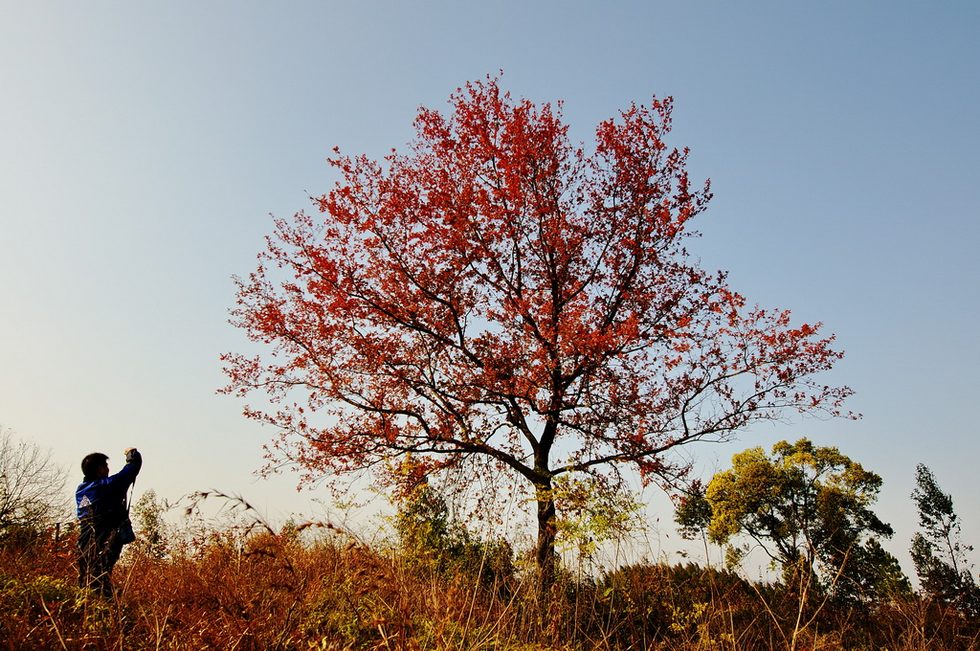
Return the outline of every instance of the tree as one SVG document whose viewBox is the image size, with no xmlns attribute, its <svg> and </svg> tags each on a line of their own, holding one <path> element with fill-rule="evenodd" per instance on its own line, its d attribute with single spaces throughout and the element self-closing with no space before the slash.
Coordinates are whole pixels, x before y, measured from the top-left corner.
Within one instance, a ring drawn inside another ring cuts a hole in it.
<svg viewBox="0 0 980 651">
<path fill-rule="evenodd" d="M 398 509 L 393 520 L 403 558 L 414 570 L 429 574 L 436 573 L 446 576 L 466 576 L 477 578 L 486 585 L 497 583 L 500 589 L 513 572 L 512 550 L 504 540 L 484 540 L 475 535 L 451 513 L 449 505 L 439 489 L 424 481 L 415 486 L 410 492 L 398 496 Z"/>
<path fill-rule="evenodd" d="M 818 447 L 804 437 L 793 444 L 781 440 L 772 447 L 772 458 L 761 447 L 751 448 L 733 456 L 731 469 L 717 473 L 709 483 L 704 498 L 710 507 L 709 536 L 721 545 L 740 533 L 749 536 L 776 562 L 782 566 L 786 583 L 791 587 L 814 576 L 822 588 L 844 598 L 876 597 L 900 586 L 904 580 L 896 559 L 881 547 L 876 537 L 891 537 L 893 530 L 870 510 L 880 489 L 881 478 L 844 455 L 835 447 Z M 693 504 L 684 503 L 685 511 L 699 513 Z"/>
<path fill-rule="evenodd" d="M 928 467 L 919 463 L 916 468 L 916 487 L 911 495 L 918 509 L 921 531 L 916 533 L 912 539 L 911 554 L 922 589 L 927 595 L 941 603 L 953 606 L 974 617 L 980 617 L 980 589 L 975 582 L 967 555 L 974 548 L 960 541 L 960 520 L 954 509 L 951 495 L 943 492 Z"/>
<path fill-rule="evenodd" d="M 165 521 L 165 513 L 169 506 L 166 500 L 161 500 L 153 489 L 146 490 L 132 507 L 133 518 L 136 522 L 139 535 L 136 542 L 141 547 L 147 551 L 149 555 L 158 558 L 164 558 L 168 554 L 172 532 L 167 531 L 168 527 Z"/>
<path fill-rule="evenodd" d="M 675 522 L 682 537 L 687 540 L 692 540 L 699 538 L 706 540 L 707 529 L 710 524 L 712 515 L 711 506 L 706 497 L 706 487 L 700 479 L 695 479 L 690 484 L 676 499 L 674 517 Z"/>
<path fill-rule="evenodd" d="M 16 529 L 38 532 L 62 515 L 67 506 L 63 496 L 66 473 L 52 461 L 50 450 L 45 451 L 32 442 L 16 440 L 10 430 L 0 427 L 0 536 L 9 533 Z"/>
<path fill-rule="evenodd" d="M 828 369 L 842 356 L 816 324 L 791 325 L 789 312 L 746 307 L 746 300 L 727 286 L 725 273 L 707 273 L 690 259 L 684 247 L 691 219 L 706 209 L 710 187 L 693 188 L 686 170 L 688 151 L 667 147 L 672 105 L 670 98 L 631 108 L 597 126 L 594 152 L 571 144 L 560 108 L 513 100 L 491 77 L 454 92 L 449 116 L 423 107 L 415 120 L 417 136 L 406 155 L 394 151 L 381 161 L 335 154 L 329 162 L 342 175 L 332 191 L 313 200 L 321 214 L 278 218 L 255 273 L 239 281 L 233 322 L 268 351 L 255 356 L 224 354 L 229 383 L 224 390 L 244 396 L 257 389 L 271 401 L 265 408 L 246 406 L 245 415 L 281 429 L 270 452 L 275 462 L 296 462 L 314 476 L 373 470 L 384 476 L 393 457 L 414 454 L 420 475 L 452 468 L 475 471 L 477 459 L 487 461 L 531 490 L 537 506 L 537 561 L 546 580 L 553 569 L 556 526 L 555 477 L 580 472 L 608 486 L 617 481 L 622 466 L 633 465 L 645 481 L 674 478 L 688 466 L 667 454 L 676 447 L 704 439 L 723 439 L 755 420 L 819 410 L 838 415 L 850 390 L 819 385 L 812 376 Z"/>
</svg>

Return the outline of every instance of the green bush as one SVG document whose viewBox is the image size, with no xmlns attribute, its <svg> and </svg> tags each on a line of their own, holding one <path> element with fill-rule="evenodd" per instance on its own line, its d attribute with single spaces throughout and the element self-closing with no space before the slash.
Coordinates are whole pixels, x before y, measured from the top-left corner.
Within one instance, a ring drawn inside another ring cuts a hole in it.
<svg viewBox="0 0 980 651">
<path fill-rule="evenodd" d="M 505 540 L 482 540 L 475 536 L 460 522 L 451 517 L 446 500 L 429 483 L 423 483 L 401 501 L 393 520 L 402 557 L 412 570 L 427 575 L 437 575 L 445 578 L 464 577 L 486 589 L 496 588 L 500 595 L 508 594 L 515 572 L 512 546 Z"/>
</svg>

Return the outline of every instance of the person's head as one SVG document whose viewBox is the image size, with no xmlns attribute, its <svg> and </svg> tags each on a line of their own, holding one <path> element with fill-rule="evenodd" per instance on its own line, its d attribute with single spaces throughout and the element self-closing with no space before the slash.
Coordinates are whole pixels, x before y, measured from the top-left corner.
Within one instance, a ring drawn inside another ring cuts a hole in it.
<svg viewBox="0 0 980 651">
<path fill-rule="evenodd" d="M 81 468 L 85 478 L 90 480 L 103 478 L 109 475 L 108 463 L 107 465 L 108 456 L 102 453 L 91 453 L 84 457 L 81 463 Z"/>
</svg>

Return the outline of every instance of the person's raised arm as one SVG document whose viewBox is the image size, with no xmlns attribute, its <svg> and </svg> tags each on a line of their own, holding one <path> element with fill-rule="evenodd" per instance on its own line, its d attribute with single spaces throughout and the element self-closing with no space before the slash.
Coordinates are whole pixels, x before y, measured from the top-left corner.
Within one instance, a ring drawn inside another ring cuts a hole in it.
<svg viewBox="0 0 980 651">
<path fill-rule="evenodd" d="M 135 448 L 126 448 L 125 453 L 126 465 L 117 473 L 109 478 L 109 482 L 114 488 L 119 487 L 124 489 L 134 482 L 142 466 L 142 458 L 140 452 Z"/>
</svg>

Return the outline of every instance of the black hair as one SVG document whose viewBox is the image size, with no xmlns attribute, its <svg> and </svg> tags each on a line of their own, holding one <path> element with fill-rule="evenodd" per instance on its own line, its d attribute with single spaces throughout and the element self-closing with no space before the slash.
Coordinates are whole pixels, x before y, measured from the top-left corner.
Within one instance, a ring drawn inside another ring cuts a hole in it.
<svg viewBox="0 0 980 651">
<path fill-rule="evenodd" d="M 108 456 L 102 453 L 97 452 L 89 454 L 82 459 L 81 466 L 85 478 L 94 478 L 98 469 L 105 465 L 108 459 Z"/>
</svg>

